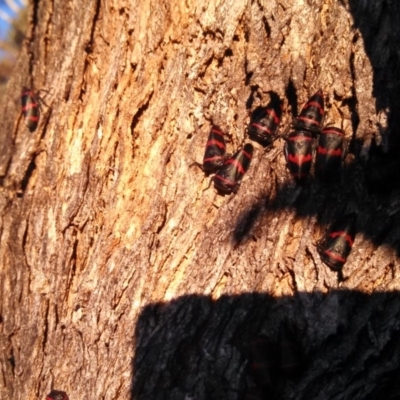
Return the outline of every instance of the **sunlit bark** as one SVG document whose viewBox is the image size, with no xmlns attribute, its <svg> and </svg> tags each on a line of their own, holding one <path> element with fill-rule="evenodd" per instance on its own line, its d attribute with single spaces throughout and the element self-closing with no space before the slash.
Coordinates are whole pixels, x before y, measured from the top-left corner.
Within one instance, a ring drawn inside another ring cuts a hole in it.
<svg viewBox="0 0 400 400">
<path fill-rule="evenodd" d="M 1 399 L 42 399 L 52 389 L 65 390 L 73 399 L 238 399 L 255 383 L 246 369 L 248 356 L 240 345 L 253 335 L 266 334 L 272 344 L 279 340 L 280 327 L 287 323 L 298 338 L 304 358 L 304 373 L 293 381 L 277 377 L 271 393 L 278 398 L 364 399 L 377 394 L 384 380 L 395 386 L 390 374 L 400 366 L 391 356 L 397 351 L 398 305 L 399 188 L 397 182 L 376 182 L 367 172 L 369 147 L 373 137 L 390 155 L 375 158 L 374 171 L 385 165 L 388 177 L 399 164 L 385 164 L 396 148 L 398 96 L 397 31 L 391 28 L 399 15 L 397 6 L 385 1 L 365 1 L 362 6 L 328 0 L 296 1 L 277 0 L 178 1 L 83 1 L 57 2 L 46 0 L 31 5 L 28 37 L 5 96 L 0 137 L 1 216 L 0 323 Z M 284 102 L 280 135 L 286 133 L 303 103 L 321 87 L 325 96 L 326 124 L 343 128 L 349 145 L 340 184 L 326 186 L 311 177 L 304 186 L 295 185 L 286 167 L 283 137 L 276 140 L 270 152 L 255 144 L 254 158 L 236 196 L 218 196 L 206 175 L 192 163 L 201 162 L 210 127 L 214 122 L 225 132 L 229 154 L 245 143 L 249 112 L 275 95 Z M 316 245 L 334 219 L 346 212 L 358 213 L 356 242 L 343 270 L 343 281 L 321 262 Z M 40 123 L 36 131 L 30 134 L 21 118 L 19 96 L 22 86 L 32 87 L 42 99 Z"/>
</svg>

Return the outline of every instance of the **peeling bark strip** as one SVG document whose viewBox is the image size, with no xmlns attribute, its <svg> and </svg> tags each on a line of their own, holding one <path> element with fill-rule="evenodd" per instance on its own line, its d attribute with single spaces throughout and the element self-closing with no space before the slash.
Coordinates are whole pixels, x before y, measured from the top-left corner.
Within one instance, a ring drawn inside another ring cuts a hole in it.
<svg viewBox="0 0 400 400">
<path fill-rule="evenodd" d="M 137 0 L 135 4 L 118 0 L 87 2 L 83 13 L 81 1 L 59 2 L 44 0 L 31 5 L 28 36 L 2 104 L 4 118 L 0 130 L 0 348 L 0 399 L 43 399 L 55 388 L 66 392 L 70 399 L 239 399 L 263 392 L 247 369 L 248 359 L 239 346 L 254 337 L 264 335 L 273 343 L 278 343 L 282 325 L 289 326 L 305 362 L 300 375 L 293 377 L 276 374 L 269 396 L 281 399 L 393 399 L 399 397 L 399 315 L 400 189 L 397 177 L 399 166 L 399 32 L 396 28 L 400 15 L 397 2 L 382 0 L 352 1 L 311 0 L 303 3 L 281 0 L 199 2 Z M 267 151 L 255 142 L 251 164 L 235 197 L 218 196 L 201 170 L 188 167 L 202 157 L 211 125 L 218 125 L 225 134 L 228 149 L 243 149 L 252 111 L 282 98 L 281 130 L 286 133 L 301 107 L 320 87 L 324 94 L 325 126 L 340 126 L 350 146 L 342 166 L 342 180 L 323 185 L 315 180 L 312 166 L 308 181 L 301 188 L 289 177 L 283 152 L 284 140 L 277 137 Z M 357 212 L 357 231 L 352 250 L 345 263 L 343 282 L 320 259 L 316 244 L 339 215 Z M 27 135 L 17 94 L 26 86 L 49 89 L 44 112 L 35 131 Z"/>
</svg>

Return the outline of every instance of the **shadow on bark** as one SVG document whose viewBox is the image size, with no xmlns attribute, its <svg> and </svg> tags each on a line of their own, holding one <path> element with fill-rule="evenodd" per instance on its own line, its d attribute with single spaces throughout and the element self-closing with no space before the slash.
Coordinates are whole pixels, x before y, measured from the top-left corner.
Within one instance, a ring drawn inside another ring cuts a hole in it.
<svg viewBox="0 0 400 400">
<path fill-rule="evenodd" d="M 306 217 L 315 216 L 318 224 L 327 227 L 343 215 L 354 212 L 357 214 L 357 233 L 361 233 L 376 246 L 386 244 L 400 253 L 400 233 L 398 228 L 400 224 L 400 210 L 398 206 L 400 195 L 399 179 L 389 181 L 387 186 L 378 176 L 376 182 L 369 181 L 368 173 L 370 165 L 362 161 L 357 156 L 356 161 L 349 163 L 343 168 L 341 181 L 334 184 L 323 184 L 312 176 L 306 184 L 300 186 L 294 183 L 288 170 L 285 184 L 281 185 L 273 196 L 257 196 L 257 200 L 247 205 L 238 214 L 232 234 L 232 241 L 235 246 L 242 245 L 262 234 L 263 218 L 282 210 L 292 210 L 300 217 Z M 390 164 L 390 174 L 397 174 L 400 169 L 397 161 Z"/>
<path fill-rule="evenodd" d="M 398 153 L 400 149 L 400 134 L 398 130 L 400 119 L 400 115 L 397 110 L 400 108 L 400 93 L 399 89 L 400 75 L 400 60 L 398 55 L 400 47 L 400 27 L 399 23 L 400 17 L 400 4 L 396 2 L 384 0 L 362 2 L 355 0 L 349 0 L 350 11 L 354 22 L 354 27 L 358 29 L 362 36 L 366 53 L 370 60 L 373 70 L 373 94 L 376 99 L 376 109 L 377 113 L 386 110 L 388 111 L 388 129 L 387 131 L 390 148 Z M 357 40 L 356 36 L 353 40 Z"/>
<path fill-rule="evenodd" d="M 259 379 L 255 378 L 249 365 L 248 345 L 254 338 L 262 335 L 278 352 L 282 345 L 280 333 L 283 327 L 290 327 L 292 340 L 302 361 L 295 376 L 289 376 L 281 367 L 278 360 L 276 366 L 265 355 L 271 367 L 266 378 L 265 389 L 269 393 L 259 399 L 273 399 L 394 399 L 400 397 L 400 385 L 397 377 L 399 370 L 400 335 L 398 322 L 400 315 L 400 297 L 398 292 L 366 294 L 354 291 L 338 290 L 327 293 L 300 293 L 294 297 L 273 298 L 264 294 L 252 293 L 235 296 L 223 296 L 214 302 L 207 296 L 188 295 L 169 302 L 150 305 L 144 308 L 139 318 L 134 338 L 136 349 L 133 364 L 134 379 L 131 398 L 136 400 L 167 399 L 181 400 L 196 399 L 244 399 L 247 391 L 251 391 L 260 385 Z"/>
</svg>

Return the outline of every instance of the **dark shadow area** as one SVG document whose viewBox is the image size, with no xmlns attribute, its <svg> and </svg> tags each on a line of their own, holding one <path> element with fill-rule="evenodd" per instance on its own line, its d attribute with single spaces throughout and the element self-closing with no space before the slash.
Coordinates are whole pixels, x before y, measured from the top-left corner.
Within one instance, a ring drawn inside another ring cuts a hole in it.
<svg viewBox="0 0 400 400">
<path fill-rule="evenodd" d="M 398 131 L 400 120 L 400 115 L 398 111 L 400 104 L 400 93 L 399 89 L 400 79 L 400 59 L 399 55 L 400 45 L 400 3 L 388 0 L 382 0 L 362 2 L 355 0 L 349 0 L 349 5 L 355 28 L 359 30 L 362 36 L 366 53 L 370 60 L 373 71 L 373 95 L 376 99 L 376 109 L 377 113 L 383 110 L 388 110 L 388 138 L 390 148 L 400 151 L 400 132 Z"/>
<path fill-rule="evenodd" d="M 286 89 L 286 98 L 287 96 L 289 107 L 290 105 L 291 114 L 293 118 L 297 117 L 298 113 L 298 100 L 297 91 L 293 82 L 290 78 Z"/>
<path fill-rule="evenodd" d="M 382 0 L 363 2 L 355 0 L 349 0 L 349 5 L 354 24 L 354 28 L 358 29 L 361 34 L 366 53 L 370 60 L 373 71 L 373 95 L 376 100 L 376 113 L 387 113 L 387 128 L 378 126 L 384 146 L 374 148 L 367 173 L 377 185 L 379 190 L 390 182 L 395 186 L 396 182 L 395 175 L 400 169 L 400 115 L 398 111 L 400 107 L 400 23 L 400 3 L 388 0 Z M 356 34 L 354 40 L 357 40 Z"/>
<path fill-rule="evenodd" d="M 208 296 L 187 295 L 167 303 L 152 304 L 144 308 L 139 318 L 134 338 L 136 356 L 133 362 L 132 400 L 172 399 L 176 400 L 199 399 L 215 400 L 226 399 L 356 399 L 375 400 L 400 398 L 400 386 L 398 377 L 400 364 L 400 297 L 398 292 L 365 294 L 356 291 L 337 290 L 326 293 L 300 293 L 293 297 L 274 298 L 265 294 L 251 293 L 234 296 L 223 296 L 215 302 Z M 256 344 L 261 339 L 262 345 Z"/>
<path fill-rule="evenodd" d="M 342 103 L 343 106 L 347 106 L 350 112 L 352 126 L 353 136 L 352 142 L 355 138 L 357 130 L 360 120 L 359 115 L 357 110 L 358 104 L 355 87 L 356 76 L 355 73 L 354 57 L 354 53 L 351 53 L 349 59 L 350 69 L 352 81 L 352 85 L 351 89 L 352 95 L 349 99 L 345 99 Z M 357 41 L 358 35 L 356 34 L 353 39 L 353 42 Z"/>
</svg>

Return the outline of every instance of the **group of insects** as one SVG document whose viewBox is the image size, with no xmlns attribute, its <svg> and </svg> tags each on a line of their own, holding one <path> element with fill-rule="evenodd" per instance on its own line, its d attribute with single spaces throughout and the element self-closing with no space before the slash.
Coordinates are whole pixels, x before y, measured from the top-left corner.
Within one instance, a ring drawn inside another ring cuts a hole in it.
<svg viewBox="0 0 400 400">
<path fill-rule="evenodd" d="M 314 169 L 316 177 L 321 181 L 328 184 L 337 181 L 340 177 L 344 152 L 344 133 L 342 129 L 333 126 L 323 127 L 324 113 L 324 98 L 322 90 L 318 90 L 306 103 L 293 123 L 293 130 L 284 138 L 286 142 L 284 149 L 284 153 L 288 168 L 294 180 L 299 184 L 304 184 L 310 174 L 315 153 L 316 152 Z M 212 180 L 217 191 L 222 194 L 236 193 L 239 189 L 242 178 L 249 168 L 253 153 L 253 144 L 247 143 L 231 156 L 226 153 L 226 144 L 223 133 L 218 126 L 213 125 L 209 134 L 206 146 L 202 165 L 195 163 L 208 175 L 214 173 Z M 344 216 L 332 225 L 325 238 L 318 243 L 318 251 L 323 262 L 331 269 L 340 273 L 347 259 L 354 241 L 356 229 L 356 214 L 352 213 Z M 247 131 L 250 138 L 265 147 L 270 147 L 277 138 L 282 137 L 277 134 L 282 115 L 281 102 L 272 99 L 268 106 L 256 108 L 252 113 Z"/>
<path fill-rule="evenodd" d="M 310 174 L 313 158 L 315 136 L 319 135 L 316 153 L 315 172 L 318 178 L 325 182 L 331 182 L 339 178 L 344 152 L 344 133 L 342 129 L 335 127 L 322 127 L 324 116 L 324 100 L 322 90 L 318 90 L 306 103 L 292 125 L 294 129 L 285 139 L 286 143 L 284 152 L 288 168 L 294 179 L 299 183 L 304 183 Z M 232 156 L 226 155 L 226 144 L 223 133 L 219 127 L 214 125 L 211 129 L 206 145 L 203 162 L 200 166 L 206 174 L 216 173 L 213 179 L 215 187 L 219 193 L 225 194 L 236 193 L 239 189 L 242 178 L 249 168 L 253 152 L 253 147 L 250 143 L 246 144 Z M 283 136 L 278 135 L 278 130 L 282 115 L 282 109 L 279 101 L 272 101 L 265 107 L 258 107 L 253 111 L 248 128 L 248 136 L 265 147 L 271 146 L 276 139 Z"/>
</svg>

